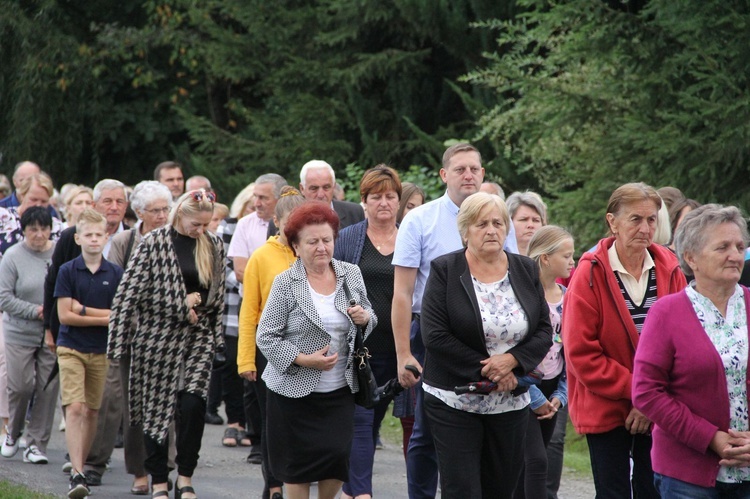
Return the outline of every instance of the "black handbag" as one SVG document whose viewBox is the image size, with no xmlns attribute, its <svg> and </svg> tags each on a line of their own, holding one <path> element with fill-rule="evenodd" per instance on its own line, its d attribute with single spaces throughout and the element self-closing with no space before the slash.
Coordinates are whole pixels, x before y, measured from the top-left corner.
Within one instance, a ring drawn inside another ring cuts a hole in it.
<svg viewBox="0 0 750 499">
<path fill-rule="evenodd" d="M 359 391 L 355 393 L 355 403 L 367 409 L 373 409 L 379 400 L 377 393 L 378 387 L 369 362 L 370 355 L 368 349 L 364 345 L 364 340 L 362 328 L 356 325 L 356 332 L 354 348 L 352 355 L 352 360 L 359 386 Z M 353 307 L 357 303 L 352 297 L 346 281 L 344 281 L 343 288 L 349 305 Z"/>
</svg>

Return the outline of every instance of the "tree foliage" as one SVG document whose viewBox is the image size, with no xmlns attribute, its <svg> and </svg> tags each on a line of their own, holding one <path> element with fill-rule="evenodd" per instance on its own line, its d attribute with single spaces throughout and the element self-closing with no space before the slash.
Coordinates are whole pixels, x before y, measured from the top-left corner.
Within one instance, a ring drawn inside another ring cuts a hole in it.
<svg viewBox="0 0 750 499">
<path fill-rule="evenodd" d="M 480 120 L 480 137 L 492 140 L 519 171 L 529 171 L 552 201 L 551 221 L 568 226 L 579 236 L 580 248 L 586 248 L 602 234 L 605 203 L 613 189 L 624 182 L 643 181 L 655 186 L 673 185 L 702 202 L 735 203 L 745 207 L 750 199 L 748 164 L 750 124 L 750 96 L 747 91 L 750 72 L 750 5 L 745 2 L 710 0 L 616 2 L 524 0 L 518 4 L 526 11 L 510 21 L 489 21 L 479 25 L 496 33 L 502 52 L 488 52 L 489 67 L 471 72 L 465 80 L 498 93 L 498 104 L 485 111 Z"/>
<path fill-rule="evenodd" d="M 328 160 L 341 175 L 348 163 L 371 166 L 384 161 L 405 172 L 411 164 L 437 168 L 446 140 L 469 136 L 475 125 L 475 112 L 466 107 L 494 101 L 493 91 L 456 82 L 459 76 L 485 63 L 481 52 L 495 49 L 495 38 L 485 31 L 470 29 L 471 22 L 512 16 L 515 2 L 484 2 L 473 0 L 281 0 L 274 2 L 253 0 L 130 0 L 93 2 L 0 0 L 5 15 L 0 20 L 3 61 L 0 73 L 0 115 L 9 117 L 0 126 L 0 150 L 9 166 L 22 159 L 35 159 L 56 178 L 91 183 L 106 175 L 131 183 L 150 176 L 155 163 L 173 158 L 187 164 L 187 174 L 204 174 L 213 180 L 224 199 L 263 172 L 274 171 L 292 180 L 302 164 L 313 157 Z"/>
</svg>

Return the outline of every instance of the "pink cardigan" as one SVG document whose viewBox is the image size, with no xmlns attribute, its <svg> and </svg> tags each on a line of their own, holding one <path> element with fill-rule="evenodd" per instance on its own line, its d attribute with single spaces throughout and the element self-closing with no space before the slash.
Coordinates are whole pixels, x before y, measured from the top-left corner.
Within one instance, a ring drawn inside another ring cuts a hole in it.
<svg viewBox="0 0 750 499">
<path fill-rule="evenodd" d="M 708 447 L 717 430 L 727 431 L 730 421 L 730 410 L 724 366 L 719 355 L 696 316 L 687 293 L 683 291 L 660 299 L 651 308 L 644 325 L 635 358 L 632 392 L 634 406 L 640 410 L 655 423 L 653 431 L 652 465 L 654 472 L 706 488 L 715 486 L 719 465 L 719 457 Z M 750 291 L 743 287 L 746 311 L 750 314 Z M 750 379 L 746 381 L 750 394 Z"/>
</svg>

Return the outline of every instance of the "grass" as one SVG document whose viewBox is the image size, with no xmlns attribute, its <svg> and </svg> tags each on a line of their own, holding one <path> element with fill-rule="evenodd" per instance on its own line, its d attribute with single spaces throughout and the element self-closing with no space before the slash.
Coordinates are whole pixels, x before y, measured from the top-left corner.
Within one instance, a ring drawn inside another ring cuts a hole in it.
<svg viewBox="0 0 750 499">
<path fill-rule="evenodd" d="M 564 466 L 592 478 L 590 457 L 586 439 L 584 435 L 577 434 L 573 428 L 570 420 L 568 420 L 566 432 L 564 458 Z"/>
<path fill-rule="evenodd" d="M 33 492 L 33 491 L 25 487 L 13 484 L 3 479 L 0 483 L 0 496 L 4 499 L 49 499 L 55 497 L 55 496 Z"/>
<path fill-rule="evenodd" d="M 569 420 L 568 422 L 566 433 L 564 459 L 564 466 L 582 475 L 592 477 L 590 459 L 587 443 L 585 437 L 576 433 Z M 392 416 L 392 404 L 388 410 L 381 426 L 381 437 L 387 442 L 392 445 L 401 446 L 402 438 L 402 431 L 400 421 L 396 418 Z"/>
</svg>

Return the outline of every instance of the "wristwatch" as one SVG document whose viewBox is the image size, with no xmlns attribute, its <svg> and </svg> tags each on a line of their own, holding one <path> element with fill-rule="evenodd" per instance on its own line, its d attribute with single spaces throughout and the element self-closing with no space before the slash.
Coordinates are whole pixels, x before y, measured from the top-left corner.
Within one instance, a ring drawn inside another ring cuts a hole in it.
<svg viewBox="0 0 750 499">
<path fill-rule="evenodd" d="M 86 316 L 86 306 L 84 305 L 82 305 L 82 308 L 79 314 L 81 316 Z"/>
</svg>

